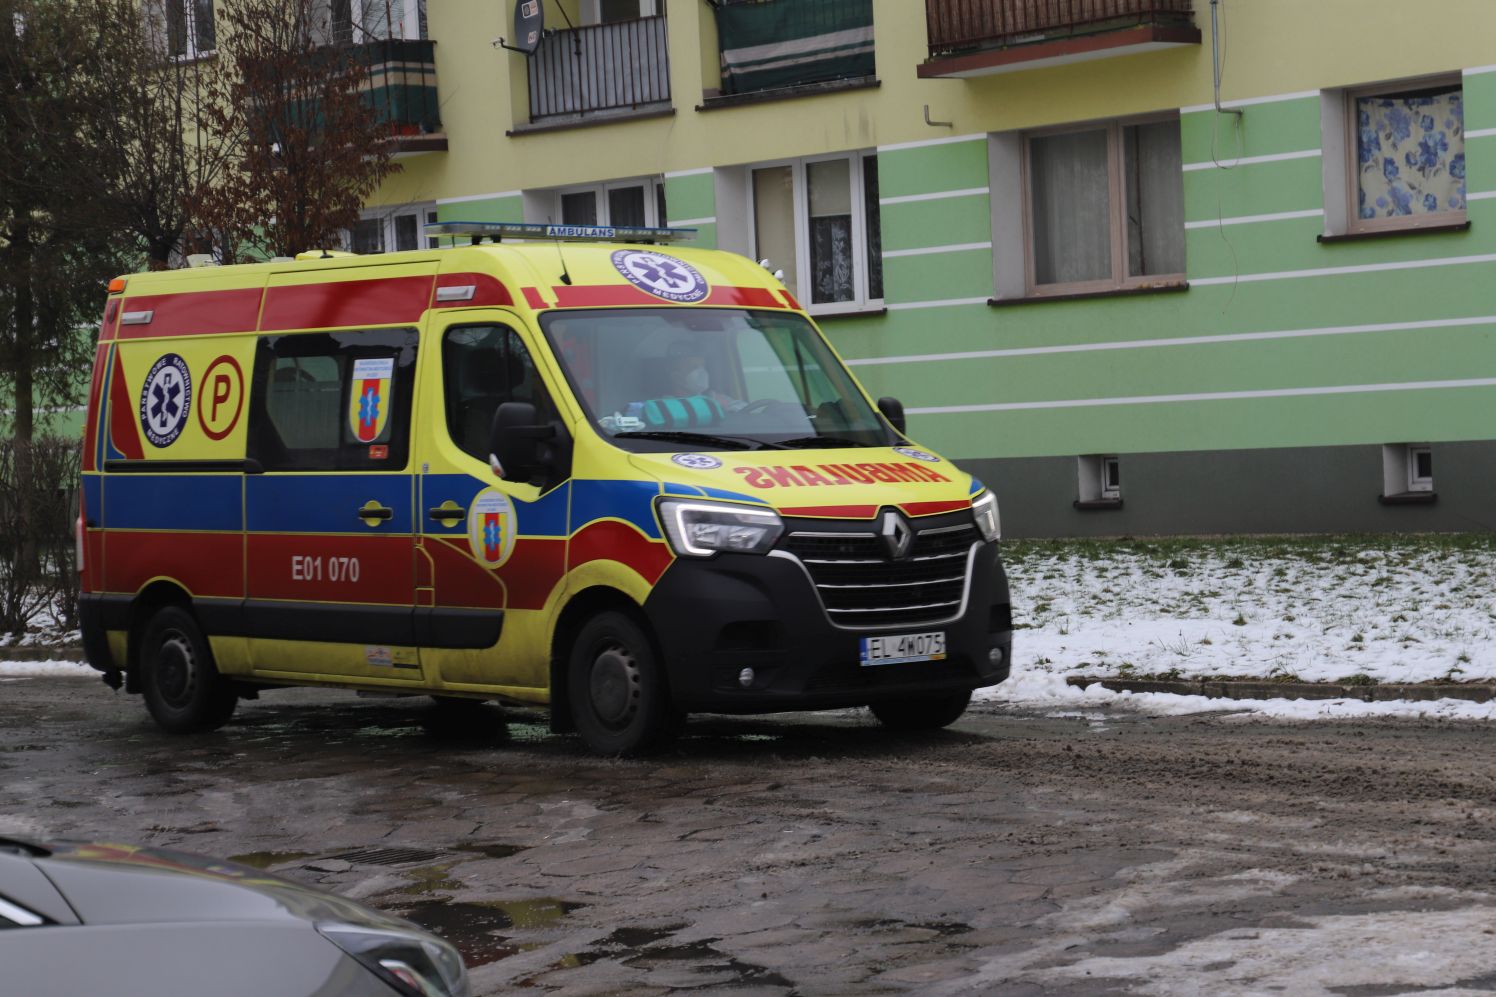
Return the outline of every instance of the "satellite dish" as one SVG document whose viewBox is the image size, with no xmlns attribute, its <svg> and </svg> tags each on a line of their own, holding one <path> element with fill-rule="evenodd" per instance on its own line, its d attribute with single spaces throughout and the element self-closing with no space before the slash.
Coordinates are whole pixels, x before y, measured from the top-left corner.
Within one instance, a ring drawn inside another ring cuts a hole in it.
<svg viewBox="0 0 1496 997">
<path fill-rule="evenodd" d="M 542 0 L 515 0 L 514 27 L 514 43 L 512 48 L 528 55 L 533 54 L 539 45 L 543 29 L 543 19 Z"/>
</svg>

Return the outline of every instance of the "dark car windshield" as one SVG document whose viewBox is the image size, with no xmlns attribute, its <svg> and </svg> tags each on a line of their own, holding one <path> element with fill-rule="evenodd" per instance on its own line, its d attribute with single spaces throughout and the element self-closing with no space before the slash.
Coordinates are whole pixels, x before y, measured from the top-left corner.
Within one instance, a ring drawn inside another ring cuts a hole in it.
<svg viewBox="0 0 1496 997">
<path fill-rule="evenodd" d="M 819 446 L 836 447 L 885 446 L 894 441 L 891 432 L 808 321 L 796 314 L 726 309 L 638 308 L 555 312 L 542 315 L 541 325 L 575 393 L 602 434 L 626 449 L 650 452 Z"/>
</svg>

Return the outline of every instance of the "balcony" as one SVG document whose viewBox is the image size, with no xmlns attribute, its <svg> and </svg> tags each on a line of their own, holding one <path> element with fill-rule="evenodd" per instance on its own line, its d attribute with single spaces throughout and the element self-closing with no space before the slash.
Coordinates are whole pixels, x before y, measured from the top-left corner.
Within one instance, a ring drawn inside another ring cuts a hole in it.
<svg viewBox="0 0 1496 997">
<path fill-rule="evenodd" d="M 929 60 L 917 68 L 920 78 L 973 77 L 1111 57 L 1201 43 L 1200 29 L 1194 27 L 1191 0 L 926 0 Z"/>
<path fill-rule="evenodd" d="M 354 57 L 366 70 L 365 99 L 389 125 L 397 155 L 447 150 L 447 140 L 441 126 L 434 56 L 434 42 L 430 40 L 381 39 L 351 46 Z"/>
<path fill-rule="evenodd" d="M 652 16 L 637 19 L 579 27 L 546 34 L 529 62 L 530 119 L 534 126 L 558 126 L 642 115 L 671 109 L 671 99 L 666 17 Z"/>
<path fill-rule="evenodd" d="M 718 2 L 713 4 L 719 46 L 722 82 L 720 90 L 705 93 L 701 110 L 876 85 L 872 0 L 818 0 L 810 4 L 797 0 L 759 0 L 755 2 Z"/>
</svg>

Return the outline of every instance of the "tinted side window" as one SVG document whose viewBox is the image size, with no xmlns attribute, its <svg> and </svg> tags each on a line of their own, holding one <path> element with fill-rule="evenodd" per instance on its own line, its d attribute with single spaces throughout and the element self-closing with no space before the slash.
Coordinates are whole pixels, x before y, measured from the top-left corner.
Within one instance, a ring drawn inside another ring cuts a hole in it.
<svg viewBox="0 0 1496 997">
<path fill-rule="evenodd" d="M 489 435 L 495 411 L 503 402 L 528 402 L 536 407 L 538 421 L 545 422 L 553 418 L 549 398 L 529 353 L 516 331 L 504 326 L 485 325 L 453 328 L 444 335 L 442 347 L 447 423 L 451 438 L 463 451 L 482 460 L 487 460 Z"/>
<path fill-rule="evenodd" d="M 382 330 L 362 332 L 296 334 L 261 337 L 256 357 L 249 429 L 249 456 L 270 471 L 401 470 L 407 465 L 409 428 L 417 337 L 413 330 Z"/>
</svg>

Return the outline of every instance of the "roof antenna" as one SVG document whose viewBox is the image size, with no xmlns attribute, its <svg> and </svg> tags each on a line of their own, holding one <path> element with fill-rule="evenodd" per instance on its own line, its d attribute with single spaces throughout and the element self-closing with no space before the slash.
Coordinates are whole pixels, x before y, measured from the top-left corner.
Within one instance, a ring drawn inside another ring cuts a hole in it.
<svg viewBox="0 0 1496 997">
<path fill-rule="evenodd" d="M 573 282 L 569 274 L 567 265 L 565 261 L 560 239 L 556 239 L 555 244 L 562 271 L 560 278 L 562 285 L 571 286 Z M 548 224 L 554 224 L 552 216 L 548 216 L 547 220 Z"/>
</svg>

